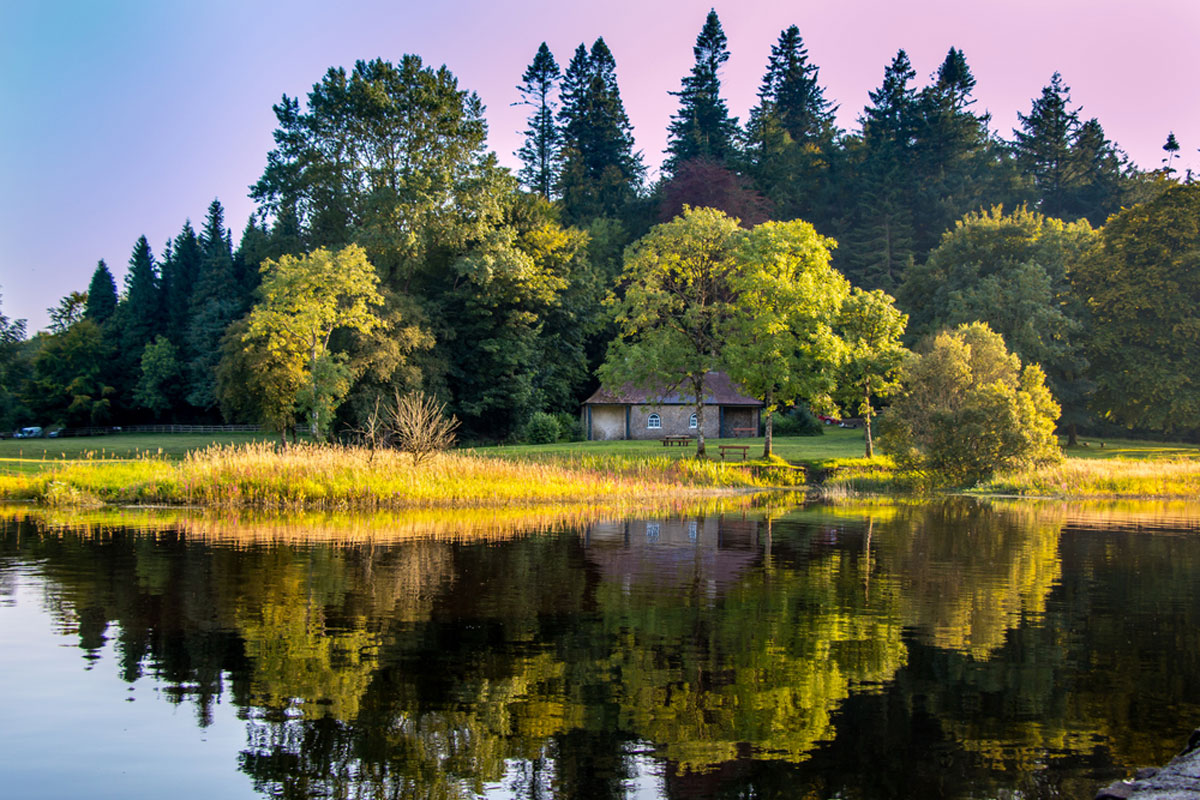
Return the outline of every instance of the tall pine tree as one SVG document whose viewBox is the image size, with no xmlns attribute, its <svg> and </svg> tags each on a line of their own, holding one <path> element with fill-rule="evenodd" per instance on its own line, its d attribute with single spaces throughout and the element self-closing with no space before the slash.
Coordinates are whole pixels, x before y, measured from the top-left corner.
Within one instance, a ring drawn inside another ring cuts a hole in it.
<svg viewBox="0 0 1200 800">
<path fill-rule="evenodd" d="M 904 50 L 900 50 L 885 71 L 881 88 L 868 93 L 872 104 L 866 107 L 861 118 L 862 135 L 855 191 L 858 201 L 854 214 L 852 228 L 845 237 L 846 245 L 838 260 L 839 267 L 856 284 L 868 289 L 895 290 L 914 254 L 914 235 L 912 209 L 915 195 L 911 162 L 918 128 L 919 110 L 916 91 L 911 84 L 916 75 Z"/>
<path fill-rule="evenodd" d="M 582 43 L 577 49 L 563 78 L 559 118 L 562 135 L 562 165 L 558 185 L 566 221 L 575 224 L 585 224 L 598 217 L 619 217 L 636 197 L 644 172 L 640 154 L 634 154 L 632 128 L 622 102 L 617 84 L 615 59 L 603 39 L 598 37 L 589 53 Z"/>
<path fill-rule="evenodd" d="M 1033 101 L 1030 113 L 1026 115 L 1018 113 L 1021 129 L 1014 129 L 1015 146 L 1018 162 L 1024 171 L 1031 176 L 1040 199 L 1039 208 L 1048 217 L 1067 218 L 1071 191 L 1077 180 L 1077 161 L 1072 157 L 1071 146 L 1080 125 L 1078 111 L 1070 108 L 1070 88 L 1064 84 L 1060 73 L 1055 72 L 1049 85 L 1043 88 L 1041 96 Z"/>
<path fill-rule="evenodd" d="M 671 93 L 680 98 L 680 108 L 673 117 L 668 132 L 667 158 L 663 168 L 672 174 L 686 161 L 701 158 L 720 163 L 726 162 L 734 155 L 737 135 L 737 120 L 730 117 L 725 102 L 720 96 L 720 69 L 730 57 L 726 38 L 715 10 L 710 10 L 693 49 L 695 63 L 689 75 L 683 78 L 681 91 Z"/>
<path fill-rule="evenodd" d="M 831 160 L 838 155 L 835 141 L 838 135 L 834 115 L 836 110 L 826 98 L 818 80 L 819 68 L 809 62 L 808 53 L 798 28 L 794 25 L 781 32 L 777 44 L 773 45 L 758 95 L 759 103 L 752 109 L 747 129 L 747 166 L 756 188 L 769 198 L 781 219 L 804 218 L 825 231 L 830 228 L 830 184 Z"/>
<path fill-rule="evenodd" d="M 217 405 L 215 369 L 220 359 L 220 340 L 229 324 L 236 318 L 239 310 L 239 288 L 234 275 L 231 242 L 224 223 L 224 212 L 219 200 L 214 200 L 210 205 L 199 239 L 201 254 L 200 268 L 191 300 L 191 316 L 188 334 L 190 352 L 188 402 L 201 411 L 212 411 Z"/>
<path fill-rule="evenodd" d="M 522 99 L 519 104 L 531 107 L 524 143 L 516 154 L 523 164 L 517 176 L 526 187 L 550 200 L 556 183 L 560 144 L 560 137 L 555 118 L 555 101 L 551 98 L 562 72 L 547 45 L 544 41 L 536 53 L 533 61 L 522 76 L 522 84 L 517 87 Z"/>
<path fill-rule="evenodd" d="M 114 313 L 118 304 L 118 299 L 115 281 L 104 260 L 100 259 L 89 284 L 85 314 L 85 318 L 91 319 L 101 325 L 108 321 Z"/>
</svg>

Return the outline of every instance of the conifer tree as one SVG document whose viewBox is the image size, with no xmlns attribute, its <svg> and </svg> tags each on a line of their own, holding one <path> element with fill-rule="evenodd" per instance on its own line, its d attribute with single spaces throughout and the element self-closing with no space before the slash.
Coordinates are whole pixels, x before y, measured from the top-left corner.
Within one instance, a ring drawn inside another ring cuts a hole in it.
<svg viewBox="0 0 1200 800">
<path fill-rule="evenodd" d="M 720 69 L 730 57 L 726 38 L 715 10 L 710 10 L 693 49 L 695 63 L 689 75 L 683 78 L 681 91 L 671 93 L 680 99 L 680 108 L 673 117 L 669 127 L 668 156 L 663 168 L 672 173 L 685 161 L 702 158 L 721 163 L 726 161 L 734 154 L 737 131 L 737 120 L 729 116 L 725 102 L 720 96 Z"/>
<path fill-rule="evenodd" d="M 555 186 L 559 156 L 560 137 L 555 118 L 555 104 L 552 95 L 562 72 L 544 41 L 522 77 L 522 84 L 517 88 L 522 98 L 519 104 L 532 107 L 524 143 L 516 154 L 524 164 L 517 175 L 526 187 L 550 199 Z"/>
<path fill-rule="evenodd" d="M 1165 175 L 1170 178 L 1175 171 L 1172 166 L 1173 161 L 1180 149 L 1180 146 L 1172 130 L 1169 134 L 1166 141 L 1162 148 L 1167 154 L 1163 159 Z"/>
<path fill-rule="evenodd" d="M 160 332 L 162 327 L 160 279 L 151 249 L 146 237 L 142 236 L 136 241 L 129 263 L 129 270 L 125 278 L 125 295 L 121 303 L 121 344 L 125 355 L 134 360 L 140 359 L 142 348 Z"/>
<path fill-rule="evenodd" d="M 181 358 L 186 361 L 190 356 L 191 350 L 187 340 L 191 317 L 193 292 L 200 270 L 203 256 L 197 236 L 189 221 L 185 221 L 181 231 L 172 242 L 169 253 L 164 256 L 162 270 L 162 288 L 166 336 L 175 346 Z"/>
<path fill-rule="evenodd" d="M 1061 74 L 1055 71 L 1049 85 L 1043 88 L 1041 96 L 1034 100 L 1029 115 L 1017 113 L 1022 129 L 1014 129 L 1016 151 L 1018 162 L 1024 171 L 1031 176 L 1040 198 L 1039 209 L 1047 216 L 1062 218 L 1068 216 L 1069 192 L 1076 180 L 1076 161 L 1072 157 L 1071 146 L 1080 125 L 1078 111 L 1070 108 L 1070 88 L 1063 83 Z"/>
<path fill-rule="evenodd" d="M 118 299 L 115 281 L 104 260 L 100 259 L 89 284 L 85 314 L 85 318 L 91 319 L 101 325 L 111 318 L 117 307 Z"/>
<path fill-rule="evenodd" d="M 220 340 L 229 324 L 236 318 L 239 307 L 239 293 L 233 270 L 232 250 L 229 235 L 224 224 L 224 210 L 217 199 L 210 204 L 199 239 L 201 254 L 200 271 L 194 287 L 188 336 L 190 350 L 188 402 L 202 411 L 217 407 L 215 368 L 220 359 Z"/>
<path fill-rule="evenodd" d="M 904 50 L 900 50 L 885 71 L 881 87 L 868 93 L 872 104 L 866 107 L 860 120 L 862 127 L 862 144 L 855 188 L 857 199 L 853 227 L 846 239 L 846 251 L 838 263 L 852 282 L 865 288 L 894 291 L 914 253 L 914 230 L 912 214 L 915 192 L 911 162 L 915 145 L 919 110 L 916 92 L 910 83 L 916 75 Z"/>
<path fill-rule="evenodd" d="M 752 109 L 747 129 L 747 166 L 756 186 L 774 205 L 781 219 L 801 218 L 811 221 L 820 229 L 828 229 L 831 216 L 830 186 L 831 158 L 837 156 L 835 142 L 838 132 L 834 122 L 835 109 L 825 97 L 818 80 L 818 68 L 809 62 L 807 49 L 797 27 L 793 25 L 781 32 L 777 43 L 773 46 L 758 94 L 759 104 Z"/>
<path fill-rule="evenodd" d="M 585 223 L 597 217 L 619 216 L 636 196 L 644 173 L 640 155 L 634 153 L 632 127 L 625 112 L 617 84 L 615 60 L 603 39 L 598 37 L 589 53 L 582 43 L 577 49 L 563 78 L 559 119 L 563 138 L 562 151 L 563 164 L 558 183 L 566 220 L 572 223 Z"/>
</svg>

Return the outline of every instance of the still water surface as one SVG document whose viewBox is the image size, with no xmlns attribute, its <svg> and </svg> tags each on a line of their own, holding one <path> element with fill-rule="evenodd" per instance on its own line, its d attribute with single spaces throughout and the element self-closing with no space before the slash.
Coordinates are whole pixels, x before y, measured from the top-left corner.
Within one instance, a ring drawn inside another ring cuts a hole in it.
<svg viewBox="0 0 1200 800">
<path fill-rule="evenodd" d="M 12 510 L 0 520 L 0 795 L 25 798 L 360 797 L 448 798 L 1091 797 L 1101 784 L 1172 756 L 1200 721 L 1200 506 L 1090 507 L 953 501 L 928 505 L 844 506 L 650 520 L 428 523 L 399 518 L 232 521 L 205 517 L 55 519 Z"/>
</svg>

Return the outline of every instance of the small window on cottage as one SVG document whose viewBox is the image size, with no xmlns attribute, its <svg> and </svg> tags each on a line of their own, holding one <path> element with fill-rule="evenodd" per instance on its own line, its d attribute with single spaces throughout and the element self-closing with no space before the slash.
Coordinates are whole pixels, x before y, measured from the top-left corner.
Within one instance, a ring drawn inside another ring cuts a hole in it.
<svg viewBox="0 0 1200 800">
<path fill-rule="evenodd" d="M 647 429 L 661 429 L 661 417 L 657 414 L 650 414 L 647 420 Z"/>
<path fill-rule="evenodd" d="M 690 417 L 689 422 L 689 428 L 694 429 L 698 427 L 698 419 L 697 415 L 693 413 Z"/>
</svg>

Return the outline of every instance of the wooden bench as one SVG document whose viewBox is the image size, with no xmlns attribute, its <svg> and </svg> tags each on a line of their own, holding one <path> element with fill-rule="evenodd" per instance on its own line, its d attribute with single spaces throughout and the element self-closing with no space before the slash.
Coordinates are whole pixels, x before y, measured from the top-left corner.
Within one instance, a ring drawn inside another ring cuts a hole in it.
<svg viewBox="0 0 1200 800">
<path fill-rule="evenodd" d="M 757 427 L 736 427 L 731 429 L 735 438 L 749 437 L 753 437 L 757 435 L 758 431 Z"/>
<path fill-rule="evenodd" d="M 662 441 L 663 446 L 667 447 L 672 445 L 687 446 L 693 443 L 692 437 L 685 434 L 669 434 L 663 436 Z"/>
<path fill-rule="evenodd" d="M 727 452 L 740 451 L 742 460 L 747 460 L 748 456 L 749 445 L 722 444 L 718 446 L 722 461 L 724 461 Z"/>
</svg>

